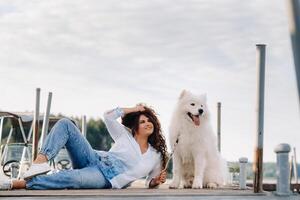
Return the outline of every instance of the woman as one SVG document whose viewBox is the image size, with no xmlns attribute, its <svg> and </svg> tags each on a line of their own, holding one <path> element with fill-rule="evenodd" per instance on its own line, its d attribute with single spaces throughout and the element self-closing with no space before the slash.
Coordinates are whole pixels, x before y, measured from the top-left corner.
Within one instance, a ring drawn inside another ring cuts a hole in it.
<svg viewBox="0 0 300 200">
<path fill-rule="evenodd" d="M 67 188 L 71 189 L 88 188 L 125 188 L 132 182 L 140 178 L 147 176 L 146 183 L 146 187 L 153 188 L 158 186 L 166 181 L 166 171 L 162 170 L 167 158 L 165 140 L 161 133 L 161 129 L 160 124 L 153 110 L 145 106 L 137 105 L 136 107 L 130 108 L 117 108 L 107 112 L 104 115 L 104 121 L 111 136 L 115 143 L 111 149 L 107 152 L 93 150 L 89 143 L 82 135 L 79 130 L 70 120 L 66 119 L 59 120 L 47 137 L 45 144 L 30 168 L 24 175 L 24 180 L 3 181 L 0 185 L 0 189 L 63 189 Z M 48 161 L 54 158 L 62 147 L 66 146 L 73 165 L 73 170 L 63 170 L 57 173 L 45 175 L 50 169 Z M 118 117 L 122 117 L 122 125 L 117 121 Z"/>
</svg>

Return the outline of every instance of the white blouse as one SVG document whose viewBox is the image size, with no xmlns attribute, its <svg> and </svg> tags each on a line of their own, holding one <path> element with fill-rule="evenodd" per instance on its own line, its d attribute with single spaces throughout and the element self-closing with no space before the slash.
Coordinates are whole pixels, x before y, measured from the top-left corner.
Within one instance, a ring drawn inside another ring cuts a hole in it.
<svg viewBox="0 0 300 200">
<path fill-rule="evenodd" d="M 119 159 L 125 164 L 127 169 L 125 172 L 118 175 L 114 177 L 110 180 L 112 188 L 122 188 L 136 180 L 147 176 L 145 184 L 148 188 L 150 182 L 152 178 L 156 177 L 160 173 L 161 169 L 161 153 L 154 149 L 150 144 L 146 152 L 142 154 L 141 150 L 139 145 L 132 135 L 127 129 L 126 127 L 117 121 L 118 118 L 124 115 L 123 109 L 117 108 L 104 113 L 104 121 L 109 132 L 111 136 L 115 143 L 109 151 L 112 154 Z"/>
</svg>

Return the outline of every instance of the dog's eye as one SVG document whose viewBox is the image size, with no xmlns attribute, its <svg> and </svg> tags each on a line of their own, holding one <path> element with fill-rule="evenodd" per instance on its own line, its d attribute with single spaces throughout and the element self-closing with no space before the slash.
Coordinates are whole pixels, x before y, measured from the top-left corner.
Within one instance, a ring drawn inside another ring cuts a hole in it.
<svg viewBox="0 0 300 200">
<path fill-rule="evenodd" d="M 193 103 L 189 104 L 192 106 L 195 106 L 195 104 Z"/>
<path fill-rule="evenodd" d="M 200 106 L 203 107 L 203 105 Z"/>
</svg>

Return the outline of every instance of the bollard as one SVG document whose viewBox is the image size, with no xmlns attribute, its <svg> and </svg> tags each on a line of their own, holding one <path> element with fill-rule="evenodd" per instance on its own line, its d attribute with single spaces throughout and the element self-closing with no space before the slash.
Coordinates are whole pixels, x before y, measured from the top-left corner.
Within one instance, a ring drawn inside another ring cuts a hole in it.
<svg viewBox="0 0 300 200">
<path fill-rule="evenodd" d="M 246 179 L 247 177 L 246 166 L 248 162 L 248 159 L 245 157 L 241 157 L 239 160 L 240 169 L 239 176 L 239 189 L 246 189 Z"/>
<path fill-rule="evenodd" d="M 275 194 L 282 196 L 288 196 L 291 194 L 289 180 L 289 153 L 291 149 L 289 144 L 282 143 L 282 144 L 277 145 L 274 150 L 274 151 L 277 155 L 277 160 L 276 169 L 277 179 L 276 192 Z"/>
</svg>

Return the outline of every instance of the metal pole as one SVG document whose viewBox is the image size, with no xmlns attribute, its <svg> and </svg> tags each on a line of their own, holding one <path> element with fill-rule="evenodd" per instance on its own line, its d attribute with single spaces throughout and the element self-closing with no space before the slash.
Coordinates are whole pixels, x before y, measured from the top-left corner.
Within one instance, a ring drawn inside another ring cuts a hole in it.
<svg viewBox="0 0 300 200">
<path fill-rule="evenodd" d="M 293 161 L 294 171 L 295 183 L 298 184 L 298 179 L 297 164 L 296 153 L 296 149 L 294 146 L 293 151 L 294 157 Z"/>
<path fill-rule="evenodd" d="M 34 121 L 32 121 L 29 132 L 28 133 L 27 141 L 30 141 L 31 137 L 33 131 Z"/>
<path fill-rule="evenodd" d="M 299 103 L 300 101 L 300 1 L 298 0 L 288 0 L 289 21 L 289 26 L 293 51 L 294 62 L 295 66 L 295 70 L 297 79 L 298 93 Z"/>
<path fill-rule="evenodd" d="M 8 137 L 6 143 L 7 146 L 10 142 L 12 134 L 14 130 L 13 126 L 11 126 Z"/>
<path fill-rule="evenodd" d="M 293 154 L 291 157 L 289 170 L 290 172 L 289 176 L 289 180 L 290 186 L 292 184 L 292 180 L 293 176 L 292 178 L 293 174 L 293 160 L 294 162 Z"/>
<path fill-rule="evenodd" d="M 254 191 L 255 193 L 259 193 L 263 191 L 262 187 L 263 177 L 263 144 L 264 112 L 264 96 L 265 74 L 265 49 L 266 45 L 262 44 L 257 44 L 256 47 L 257 52 L 256 57 L 256 62 L 258 74 L 257 93 L 257 119 L 256 142 L 255 155 L 253 164 L 254 176 Z"/>
<path fill-rule="evenodd" d="M 14 129 L 13 126 L 11 126 L 8 138 L 5 145 L 4 144 L 4 148 L 3 152 L 0 152 L 1 157 L 0 162 L 1 163 L 3 163 L 7 155 L 8 147 L 8 145 L 10 142 L 11 137 Z"/>
<path fill-rule="evenodd" d="M 0 120 L 1 120 L 0 123 L 0 146 L 2 146 L 2 133 L 3 129 L 2 131 L 3 127 L 4 117 L 1 117 Z"/>
<path fill-rule="evenodd" d="M 23 178 L 23 176 L 25 172 L 26 171 L 27 171 L 30 165 L 29 157 L 30 156 L 26 157 L 26 153 L 28 152 L 28 146 L 25 146 L 23 149 L 21 158 L 20 163 L 19 170 L 18 179 Z"/>
<path fill-rule="evenodd" d="M 40 98 L 40 88 L 37 88 L 36 91 L 36 96 L 35 107 L 34 118 L 33 135 L 32 155 L 32 160 L 34 161 L 37 155 L 38 149 L 39 130 L 39 116 Z"/>
<path fill-rule="evenodd" d="M 218 149 L 220 153 L 221 151 L 221 102 L 218 102 L 217 104 L 218 114 L 217 123 L 217 127 L 218 143 Z"/>
<path fill-rule="evenodd" d="M 84 114 L 82 117 L 82 133 L 84 136 L 85 137 L 86 137 L 87 131 L 86 118 L 86 117 Z"/>
<path fill-rule="evenodd" d="M 25 146 L 27 146 L 28 141 L 27 140 L 25 132 L 23 126 L 23 124 L 20 117 L 18 118 L 18 122 L 21 132 L 24 142 Z"/>
<path fill-rule="evenodd" d="M 43 121 L 42 131 L 41 135 L 40 148 L 42 148 L 43 143 L 47 135 L 49 126 L 49 118 L 51 105 L 52 97 L 52 92 L 49 92 L 48 94 L 47 105 Z"/>
</svg>

